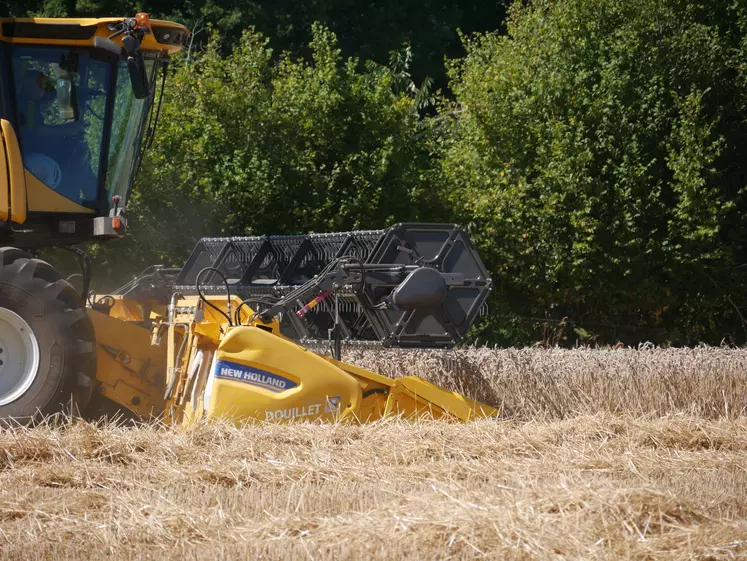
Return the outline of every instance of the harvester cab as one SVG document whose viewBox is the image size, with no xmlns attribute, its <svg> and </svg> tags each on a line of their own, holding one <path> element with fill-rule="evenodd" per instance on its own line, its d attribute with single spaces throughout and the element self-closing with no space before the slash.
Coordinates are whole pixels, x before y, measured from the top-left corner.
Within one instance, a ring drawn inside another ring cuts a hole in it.
<svg viewBox="0 0 747 561">
<path fill-rule="evenodd" d="M 177 24 L 149 19 L 145 13 L 132 18 L 84 19 L 0 19 L 0 56 L 3 80 L 0 90 L 0 127 L 3 137 L 0 175 L 4 180 L 0 195 L 0 237 L 16 246 L 30 249 L 47 245 L 70 244 L 94 238 L 117 236 L 124 233 L 126 225 L 125 207 L 143 149 L 143 135 L 153 135 L 155 116 L 151 109 L 171 54 L 180 49 L 187 37 L 187 29 Z"/>
<path fill-rule="evenodd" d="M 452 224 L 398 224 L 386 229 L 324 234 L 202 239 L 182 268 L 153 267 L 111 294 L 89 294 L 90 267 L 78 249 L 85 278 L 81 295 L 54 268 L 24 251 L 46 246 L 69 246 L 85 240 L 120 237 L 126 230 L 125 208 L 140 161 L 158 120 L 157 89 L 164 86 L 169 55 L 180 50 L 189 35 L 183 26 L 138 15 L 133 18 L 64 20 L 0 19 L 0 134 L 0 241 L 13 247 L 0 247 L 0 421 L 26 422 L 58 412 L 95 416 L 115 412 L 187 425 L 200 419 L 227 418 L 237 421 L 372 421 L 386 415 L 448 417 L 465 420 L 498 414 L 496 409 L 414 377 L 393 379 L 341 362 L 344 345 L 381 345 L 389 347 L 451 347 L 462 339 L 483 308 L 492 282 L 465 232 Z"/>
<path fill-rule="evenodd" d="M 0 259 L 0 418 L 30 419 L 35 416 L 84 409 L 96 387 L 96 335 L 84 305 L 91 271 L 80 251 L 85 280 L 82 297 L 53 267 L 27 253 L 46 246 L 70 246 L 83 241 L 121 236 L 126 231 L 126 205 L 147 136 L 152 135 L 157 117 L 153 109 L 170 55 L 181 49 L 188 36 L 187 28 L 175 23 L 152 20 L 144 13 L 131 18 L 78 19 L 0 18 Z"/>
</svg>

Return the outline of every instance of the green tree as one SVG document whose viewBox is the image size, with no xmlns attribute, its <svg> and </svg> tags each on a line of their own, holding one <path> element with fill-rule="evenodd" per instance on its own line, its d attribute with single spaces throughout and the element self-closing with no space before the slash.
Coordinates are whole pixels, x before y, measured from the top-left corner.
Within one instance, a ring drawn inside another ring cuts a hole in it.
<svg viewBox="0 0 747 561">
<path fill-rule="evenodd" d="M 504 313 L 567 320 L 578 334 L 598 333 L 608 340 L 696 343 L 701 340 L 717 343 L 724 337 L 744 341 L 746 332 L 740 310 L 746 303 L 744 273 L 747 257 L 745 135 L 747 131 L 747 91 L 745 87 L 745 2 L 714 3 L 691 0 L 535 0 L 530 3 L 516 2 L 510 12 L 507 35 L 489 34 L 464 39 L 468 55 L 450 66 L 456 102 L 443 108 L 439 119 L 445 132 L 439 149 L 446 184 L 445 195 L 469 225 L 497 278 L 496 300 Z M 513 327 L 494 320 L 494 329 L 517 336 Z"/>
<path fill-rule="evenodd" d="M 99 270 L 129 260 L 129 270 L 153 262 L 179 263 L 202 235 L 237 235 L 297 233 L 384 227 L 397 220 L 428 219 L 437 212 L 437 192 L 429 187 L 434 170 L 426 147 L 430 132 L 419 117 L 417 107 L 423 100 L 412 87 L 394 91 L 394 72 L 371 67 L 365 71 L 355 59 L 342 60 L 334 34 L 322 26 L 313 27 L 312 63 L 284 56 L 276 64 L 264 36 L 247 31 L 231 55 L 222 58 L 216 41 L 212 42 L 205 53 L 187 65 L 182 57 L 171 77 L 161 113 L 156 142 L 147 155 L 129 208 L 132 227 L 131 237 L 98 250 Z"/>
<path fill-rule="evenodd" d="M 227 54 L 238 42 L 244 30 L 252 27 L 271 39 L 277 53 L 288 51 L 295 56 L 310 57 L 311 25 L 318 21 L 337 34 L 343 56 L 384 62 L 392 48 L 405 43 L 411 44 L 419 60 L 416 77 L 418 84 L 428 77 L 435 80 L 437 87 L 446 87 L 444 57 L 459 57 L 463 53 L 457 30 L 467 33 L 497 29 L 502 23 L 505 13 L 504 0 L 462 2 L 455 0 L 398 1 L 388 0 L 367 3 L 348 0 L 276 0 L 270 1 L 238 0 L 6 0 L 0 3 L 0 15 L 41 15 L 49 17 L 80 16 L 102 17 L 131 15 L 139 11 L 149 12 L 152 16 L 173 19 L 198 32 L 194 48 L 200 49 L 212 29 L 221 35 L 223 52 Z"/>
</svg>

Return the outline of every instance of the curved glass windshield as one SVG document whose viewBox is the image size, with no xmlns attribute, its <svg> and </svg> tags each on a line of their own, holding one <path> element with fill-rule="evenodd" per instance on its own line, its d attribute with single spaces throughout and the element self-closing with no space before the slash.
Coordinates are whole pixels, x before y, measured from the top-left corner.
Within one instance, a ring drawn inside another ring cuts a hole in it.
<svg viewBox="0 0 747 561">
<path fill-rule="evenodd" d="M 19 135 L 25 168 L 43 183 L 68 199 L 85 206 L 97 206 L 99 177 L 104 143 L 106 103 L 113 66 L 111 62 L 95 59 L 86 51 L 57 47 L 31 47 L 17 46 L 12 49 L 12 65 Z"/>
<path fill-rule="evenodd" d="M 128 66 L 125 62 L 121 62 L 118 67 L 115 101 L 110 141 L 106 183 L 109 202 L 115 194 L 121 197 L 121 204 L 125 204 L 133 178 L 136 164 L 141 147 L 141 140 L 151 98 L 141 99 L 136 99 L 130 82 Z M 147 75 L 152 79 L 155 63 L 151 60 L 145 61 Z"/>
</svg>

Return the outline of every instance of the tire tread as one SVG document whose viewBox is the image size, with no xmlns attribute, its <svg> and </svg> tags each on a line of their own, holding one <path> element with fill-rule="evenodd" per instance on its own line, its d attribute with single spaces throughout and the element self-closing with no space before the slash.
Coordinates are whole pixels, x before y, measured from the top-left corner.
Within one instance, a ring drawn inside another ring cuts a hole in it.
<svg viewBox="0 0 747 561">
<path fill-rule="evenodd" d="M 43 333 L 46 338 L 44 348 L 62 345 L 64 359 L 55 379 L 48 379 L 51 371 L 39 372 L 39 376 L 45 375 L 44 381 L 39 381 L 40 386 L 29 392 L 14 402 L 0 407 L 0 421 L 5 421 L 9 417 L 24 423 L 59 413 L 76 415 L 85 409 L 90 399 L 96 372 L 96 346 L 93 325 L 75 289 L 48 263 L 14 247 L 1 247 L 0 252 L 0 306 L 6 306 L 22 315 L 26 309 L 26 320 L 36 332 L 37 337 Z M 30 302 L 18 304 L 18 295 L 3 303 L 4 290 L 9 290 L 8 294 L 28 294 L 24 298 Z M 43 310 L 42 314 L 29 312 L 32 308 L 36 310 Z"/>
</svg>

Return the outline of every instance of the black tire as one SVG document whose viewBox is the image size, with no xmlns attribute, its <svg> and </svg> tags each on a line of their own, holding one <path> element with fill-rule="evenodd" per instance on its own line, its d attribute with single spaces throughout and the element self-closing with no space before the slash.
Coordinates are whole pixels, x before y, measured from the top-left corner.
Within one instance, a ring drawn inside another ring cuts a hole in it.
<svg viewBox="0 0 747 561">
<path fill-rule="evenodd" d="M 96 370 L 96 355 L 95 334 L 92 323 L 76 291 L 67 281 L 63 280 L 52 266 L 16 248 L 0 248 L 0 307 L 13 311 L 25 321 L 33 332 L 39 347 L 39 364 L 36 376 L 30 386 L 20 397 L 0 407 L 0 420 L 27 424 L 34 420 L 58 414 L 78 415 L 85 409 L 91 396 Z"/>
</svg>

